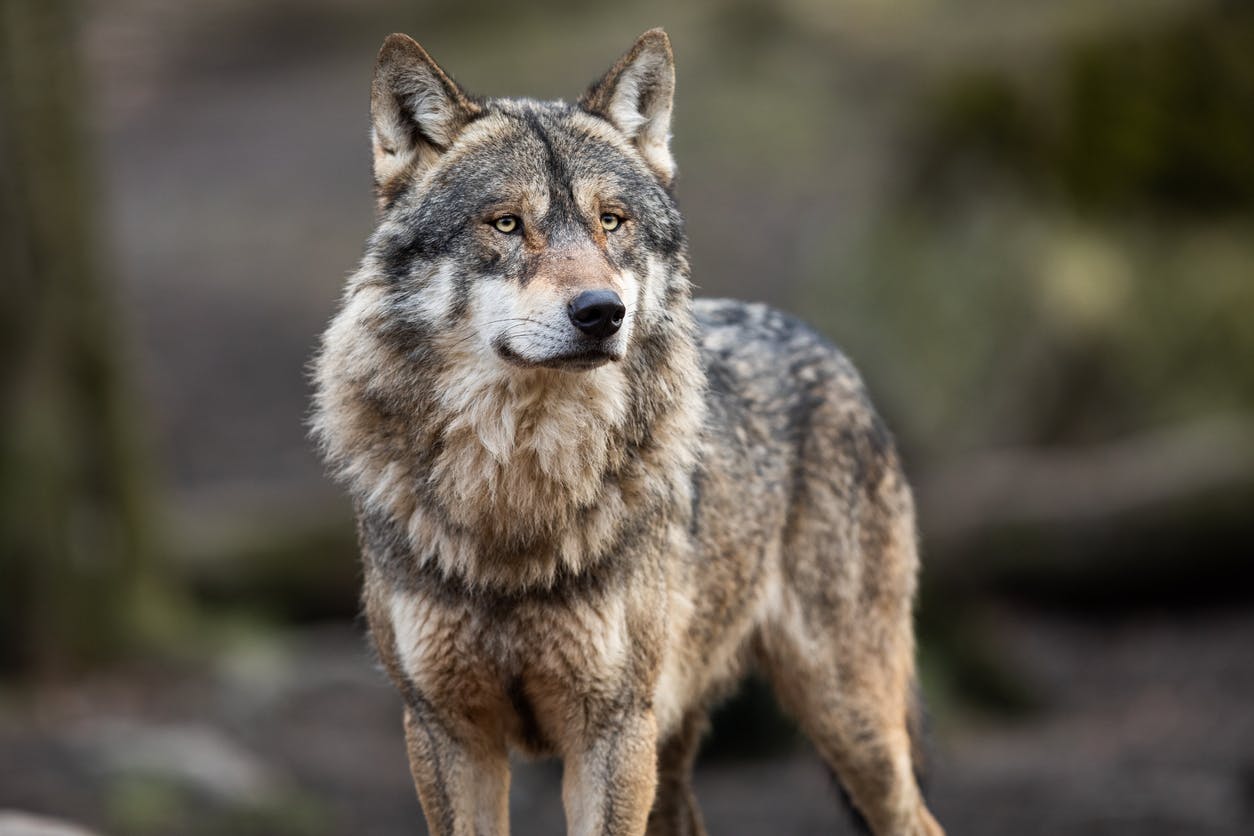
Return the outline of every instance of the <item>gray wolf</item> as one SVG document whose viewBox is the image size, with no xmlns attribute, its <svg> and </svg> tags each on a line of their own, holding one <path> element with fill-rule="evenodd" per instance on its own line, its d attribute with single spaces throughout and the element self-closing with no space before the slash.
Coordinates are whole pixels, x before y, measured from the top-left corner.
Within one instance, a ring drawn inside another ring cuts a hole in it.
<svg viewBox="0 0 1254 836">
<path fill-rule="evenodd" d="M 708 709 L 752 667 L 761 670 L 877 834 L 939 834 L 914 778 L 912 610 L 918 562 L 912 500 L 891 440 L 849 361 L 800 322 L 760 305 L 691 300 L 685 229 L 672 194 L 675 166 L 668 145 L 674 78 L 671 44 L 662 30 L 651 30 L 575 103 L 471 97 L 408 36 L 390 35 L 378 56 L 370 106 L 378 223 L 315 359 L 314 431 L 326 459 L 354 498 L 364 565 L 364 607 L 379 657 L 404 699 L 404 727 L 413 778 L 432 834 L 507 833 L 510 751 L 562 758 L 562 799 L 572 834 L 688 834 L 704 832 L 689 777 Z"/>
</svg>

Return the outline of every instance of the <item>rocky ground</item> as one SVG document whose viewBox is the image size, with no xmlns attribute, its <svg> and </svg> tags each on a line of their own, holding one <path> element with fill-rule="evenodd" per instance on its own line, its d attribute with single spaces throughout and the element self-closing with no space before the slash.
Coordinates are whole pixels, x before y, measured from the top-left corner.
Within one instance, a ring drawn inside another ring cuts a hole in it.
<svg viewBox="0 0 1254 836">
<path fill-rule="evenodd" d="M 397 700 L 374 668 L 354 627 L 330 624 L 263 643 L 247 642 L 209 667 L 119 672 L 5 701 L 0 712 L 0 807 L 56 815 L 115 834 L 408 834 L 424 832 L 405 766 Z M 1013 722 L 939 716 L 932 796 L 937 815 L 953 834 L 1241 834 L 1254 827 L 1254 671 L 1254 616 L 1243 613 L 1183 620 L 1141 619 L 1134 623 L 1077 625 L 1038 615 L 1003 615 L 1000 640 L 1043 698 L 1039 712 Z M 711 834 L 805 834 L 846 831 L 848 825 L 823 768 L 808 750 L 767 759 L 702 762 L 696 785 Z M 515 834 L 546 834 L 562 830 L 557 766 L 543 763 L 518 765 L 511 799 Z M 734 737 L 738 729 L 724 725 L 713 734 Z"/>
</svg>

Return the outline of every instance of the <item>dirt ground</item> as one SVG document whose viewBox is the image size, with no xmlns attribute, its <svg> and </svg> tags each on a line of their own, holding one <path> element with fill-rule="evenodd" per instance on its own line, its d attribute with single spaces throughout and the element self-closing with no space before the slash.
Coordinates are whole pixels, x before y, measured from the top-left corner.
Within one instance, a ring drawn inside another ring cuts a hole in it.
<svg viewBox="0 0 1254 836">
<path fill-rule="evenodd" d="M 109 833 L 414 834 L 424 830 L 405 766 L 397 700 L 371 662 L 356 627 L 338 624 L 298 632 L 264 645 L 244 644 L 208 670 L 125 672 L 51 690 L 0 706 L 0 806 L 63 816 Z M 931 797 L 939 818 L 954 834 L 1242 834 L 1254 827 L 1254 672 L 1249 663 L 1254 640 L 1254 615 L 1234 614 L 1189 620 L 1141 619 L 1135 623 L 1077 625 L 1044 616 L 1004 616 L 1000 641 L 1027 671 L 1045 702 L 1038 714 L 1016 721 L 944 720 L 936 735 Z M 776 759 L 702 762 L 696 788 L 712 834 L 804 834 L 848 831 L 848 823 L 825 772 L 812 752 L 802 749 Z M 557 765 L 523 763 L 516 768 L 511 800 L 515 834 L 561 832 Z M 736 728 L 718 727 L 715 736 L 736 735 Z"/>
</svg>

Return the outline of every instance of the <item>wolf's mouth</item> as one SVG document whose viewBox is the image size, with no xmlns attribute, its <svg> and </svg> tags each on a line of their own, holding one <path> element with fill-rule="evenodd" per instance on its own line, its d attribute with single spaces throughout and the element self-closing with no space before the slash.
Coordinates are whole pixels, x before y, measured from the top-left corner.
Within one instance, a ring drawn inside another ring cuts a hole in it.
<svg viewBox="0 0 1254 836">
<path fill-rule="evenodd" d="M 570 355 L 566 355 L 546 360 L 543 364 L 548 367 L 570 370 L 585 370 L 595 368 L 610 362 L 616 361 L 621 358 L 604 351 L 596 350 Z"/>
<path fill-rule="evenodd" d="M 621 357 L 599 348 L 587 349 L 565 354 L 537 359 L 523 357 L 506 344 L 497 342 L 495 349 L 501 358 L 512 365 L 527 368 L 546 368 L 570 371 L 580 371 L 593 369 L 610 362 L 617 362 Z"/>
</svg>

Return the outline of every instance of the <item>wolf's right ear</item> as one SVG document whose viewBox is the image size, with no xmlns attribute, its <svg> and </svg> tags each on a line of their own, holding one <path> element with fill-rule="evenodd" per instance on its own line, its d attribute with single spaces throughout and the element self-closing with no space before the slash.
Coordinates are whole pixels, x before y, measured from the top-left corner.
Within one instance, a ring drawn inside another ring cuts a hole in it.
<svg viewBox="0 0 1254 836">
<path fill-rule="evenodd" d="M 378 55 L 372 85 L 371 107 L 374 181 L 382 202 L 402 174 L 415 172 L 432 164 L 453 142 L 460 131 L 481 109 L 438 65 L 418 43 L 405 34 L 392 34 L 385 41 Z"/>
</svg>

